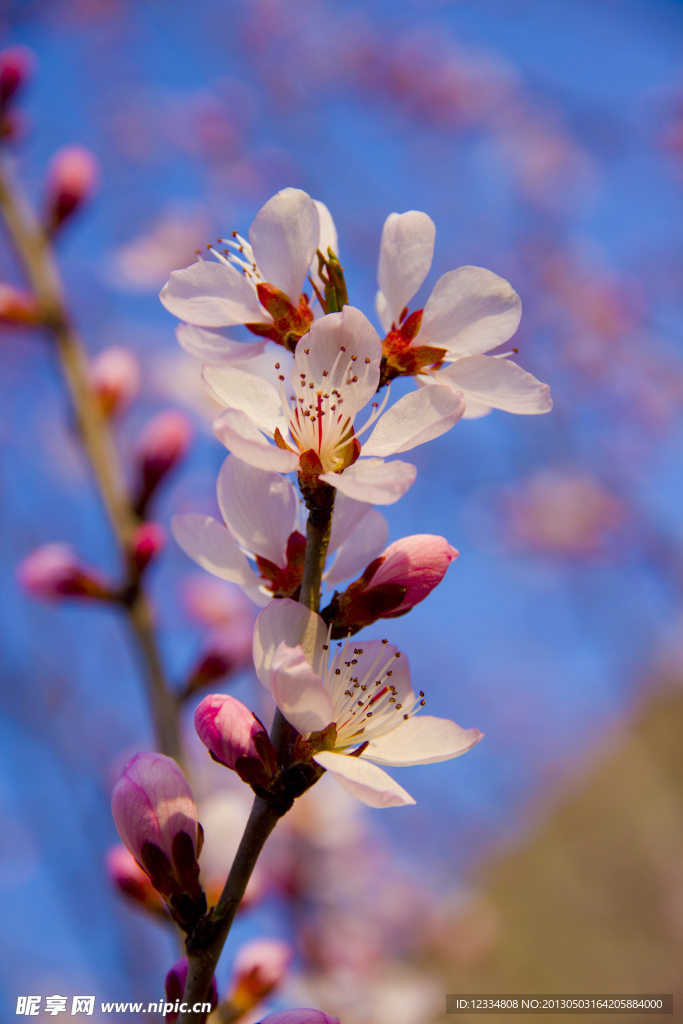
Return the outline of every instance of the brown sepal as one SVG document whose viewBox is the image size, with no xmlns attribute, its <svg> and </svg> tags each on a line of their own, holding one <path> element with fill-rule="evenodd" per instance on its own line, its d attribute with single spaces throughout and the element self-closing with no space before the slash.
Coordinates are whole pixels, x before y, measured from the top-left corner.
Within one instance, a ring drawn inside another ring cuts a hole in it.
<svg viewBox="0 0 683 1024">
<path fill-rule="evenodd" d="M 395 583 L 386 583 L 369 589 L 349 594 L 351 587 L 343 594 L 333 599 L 331 606 L 322 613 L 323 618 L 332 626 L 331 639 L 338 639 L 353 635 L 361 629 L 384 617 L 388 617 L 402 602 L 407 592 L 407 588 Z"/>
<path fill-rule="evenodd" d="M 355 436 L 344 449 L 343 462 L 339 471 L 341 472 L 353 464 L 359 457 L 361 453 L 361 444 Z"/>
<path fill-rule="evenodd" d="M 168 898 L 173 892 L 177 892 L 177 882 L 174 876 L 173 868 L 166 855 L 158 846 L 147 841 L 143 845 L 140 856 L 142 868 L 147 874 L 153 887 L 162 895 Z"/>
<path fill-rule="evenodd" d="M 172 845 L 173 859 L 181 891 L 187 894 L 196 901 L 201 896 L 202 890 L 199 880 L 199 866 L 197 862 L 194 845 L 190 836 L 182 830 L 174 836 Z"/>
<path fill-rule="evenodd" d="M 294 306 L 286 294 L 268 282 L 257 284 L 257 292 L 260 303 L 273 317 L 273 324 L 252 323 L 244 325 L 255 335 L 268 338 L 292 351 L 295 350 L 298 339 L 307 333 L 313 320 L 313 314 L 309 307 L 307 296 L 302 294 L 298 306 Z"/>
<path fill-rule="evenodd" d="M 286 550 L 287 560 L 287 566 L 283 569 L 274 563 L 260 556 L 256 556 L 256 562 L 261 575 L 269 584 L 274 596 L 278 598 L 290 598 L 300 586 L 303 577 L 306 543 L 306 538 L 295 530 L 289 537 Z"/>
<path fill-rule="evenodd" d="M 286 443 L 280 431 L 276 426 L 274 434 L 274 439 L 277 447 L 283 450 L 292 451 L 294 450 Z"/>
<path fill-rule="evenodd" d="M 298 734 L 292 749 L 292 762 L 308 762 L 315 754 L 325 750 L 333 750 L 336 743 L 337 733 L 336 723 L 331 723 L 323 730 L 314 732 L 305 740 Z"/>
</svg>

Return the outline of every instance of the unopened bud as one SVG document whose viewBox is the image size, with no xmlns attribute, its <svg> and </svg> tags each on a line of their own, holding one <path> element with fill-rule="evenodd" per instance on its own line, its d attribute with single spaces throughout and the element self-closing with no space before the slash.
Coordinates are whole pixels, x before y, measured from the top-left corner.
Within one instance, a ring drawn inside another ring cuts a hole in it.
<svg viewBox="0 0 683 1024">
<path fill-rule="evenodd" d="M 276 939 L 258 939 L 247 943 L 238 952 L 233 969 L 233 979 L 228 1001 L 240 1015 L 245 1014 L 264 999 L 285 980 L 293 955 L 293 950 L 287 943 Z"/>
<path fill-rule="evenodd" d="M 255 741 L 255 737 L 260 735 L 267 737 L 264 727 L 247 707 L 231 696 L 223 694 L 213 694 L 206 697 L 197 707 L 194 718 L 196 732 L 215 760 L 229 768 L 234 770 L 239 758 L 248 758 L 261 759 Z"/>
<path fill-rule="evenodd" d="M 183 413 L 173 410 L 168 410 L 158 414 L 149 421 L 138 441 L 136 457 L 139 478 L 136 493 L 136 510 L 139 515 L 143 515 L 149 501 L 159 483 L 186 453 L 190 441 L 192 430 L 189 420 Z"/>
<path fill-rule="evenodd" d="M 15 325 L 31 325 L 41 322 L 41 313 L 39 303 L 31 293 L 19 289 L 0 281 L 0 322 Z"/>
<path fill-rule="evenodd" d="M 19 564 L 16 571 L 19 582 L 28 593 L 35 597 L 46 599 L 57 599 L 61 597 L 76 597 L 107 600 L 112 598 L 112 593 L 105 581 L 97 571 L 80 563 L 75 551 L 71 545 L 59 543 L 51 543 L 39 547 Z"/>
<path fill-rule="evenodd" d="M 128 849 L 122 844 L 117 844 L 107 852 L 105 860 L 107 871 L 112 882 L 118 890 L 146 909 L 158 914 L 162 914 L 168 920 L 164 902 L 152 885 L 146 873 L 141 869 Z"/>
<path fill-rule="evenodd" d="M 191 789 L 180 768 L 172 759 L 160 754 L 146 752 L 137 754 L 127 762 L 112 794 L 112 813 L 121 840 L 148 876 L 152 885 L 164 898 L 174 919 L 185 930 L 190 930 L 206 910 L 206 899 L 200 884 L 197 859 L 202 843 L 202 834 Z"/>
<path fill-rule="evenodd" d="M 156 557 L 164 547 L 166 542 L 166 532 L 160 524 L 155 522 L 146 522 L 141 524 L 134 530 L 131 540 L 130 551 L 132 564 L 137 573 L 142 573 L 152 559 Z"/>
<path fill-rule="evenodd" d="M 251 657 L 253 632 L 253 622 L 245 617 L 228 626 L 213 631 L 208 639 L 205 651 L 201 656 L 189 676 L 185 689 L 187 695 L 196 691 L 225 676 L 240 670 L 247 665 Z"/>
<path fill-rule="evenodd" d="M 175 1008 L 177 1003 L 182 1003 L 184 994 L 188 971 L 188 960 L 184 958 L 173 966 L 168 972 L 165 981 L 166 1006 L 170 1004 L 172 1008 L 165 1010 L 165 1020 L 171 1024 L 179 1018 L 180 1011 Z M 209 1001 L 214 1009 L 218 1002 L 217 987 L 215 977 L 213 977 L 209 994 Z"/>
<path fill-rule="evenodd" d="M 101 352 L 92 362 L 89 369 L 89 381 L 105 416 L 112 416 L 118 414 L 128 408 L 138 394 L 140 385 L 140 367 L 137 359 L 131 350 L 121 346 L 113 346 Z"/>
<path fill-rule="evenodd" d="M 18 45 L 0 51 L 0 108 L 5 108 L 19 88 L 23 86 L 31 75 L 35 62 L 35 58 L 33 52 L 24 46 Z"/>
<path fill-rule="evenodd" d="M 332 626 L 332 638 L 338 638 L 353 633 L 379 619 L 401 616 L 424 599 L 442 580 L 450 563 L 458 556 L 458 552 L 442 537 L 430 535 L 413 535 L 393 543 L 367 567 L 361 578 L 353 583 L 324 610 L 323 616 Z"/>
<path fill-rule="evenodd" d="M 99 173 L 97 160 L 89 150 L 81 146 L 66 146 L 59 150 L 53 158 L 48 173 L 46 205 L 46 229 L 50 235 L 85 202 L 89 199 L 97 183 Z"/>
<path fill-rule="evenodd" d="M 339 1018 L 326 1014 L 322 1011 L 310 1008 L 297 1008 L 273 1013 L 264 1018 L 261 1024 L 340 1024 Z"/>
</svg>

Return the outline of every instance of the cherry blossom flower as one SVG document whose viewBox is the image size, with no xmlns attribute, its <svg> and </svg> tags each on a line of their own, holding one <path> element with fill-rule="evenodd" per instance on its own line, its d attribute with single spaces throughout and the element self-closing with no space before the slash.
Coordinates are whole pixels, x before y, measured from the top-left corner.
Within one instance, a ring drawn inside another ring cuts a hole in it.
<svg viewBox="0 0 683 1024">
<path fill-rule="evenodd" d="M 105 415 L 119 414 L 128 408 L 139 392 L 141 375 L 139 362 L 131 350 L 122 346 L 113 346 L 102 351 L 91 363 L 89 369 L 89 382 Z"/>
<path fill-rule="evenodd" d="M 265 733 L 264 727 L 249 709 L 233 697 L 223 694 L 212 694 L 203 699 L 195 711 L 194 722 L 197 734 L 216 761 L 234 770 L 237 760 L 242 757 L 258 758 L 259 754 L 253 738 L 260 733 Z"/>
<path fill-rule="evenodd" d="M 259 681 L 268 689 L 284 717 L 304 737 L 323 732 L 333 723 L 336 729 L 332 747 L 313 752 L 313 759 L 332 774 L 342 787 L 371 807 L 384 807 L 414 803 L 413 798 L 377 765 L 404 766 L 431 763 L 457 757 L 473 747 L 483 735 L 476 729 L 465 730 L 450 721 L 429 716 L 414 717 L 425 699 L 413 693 L 407 659 L 387 641 L 346 641 L 330 656 L 329 632 L 322 618 L 296 602 L 286 599 L 272 602 L 257 618 L 254 636 L 254 661 Z"/>
<path fill-rule="evenodd" d="M 416 467 L 399 461 L 385 463 L 384 456 L 400 453 L 443 434 L 460 418 L 466 406 L 461 395 L 449 386 L 434 385 L 404 396 L 382 415 L 389 393 L 381 404 L 373 402 L 372 411 L 360 430 L 353 426 L 357 415 L 372 399 L 379 385 L 382 344 L 374 328 L 359 310 L 346 305 L 342 312 L 326 315 L 313 323 L 304 345 L 297 345 L 287 391 L 280 373 L 280 392 L 270 383 L 230 365 L 204 366 L 203 377 L 211 395 L 227 409 L 214 420 L 214 433 L 237 457 L 255 467 L 287 473 L 298 470 L 312 474 L 348 496 L 369 503 L 390 504 L 398 500 L 415 480 Z M 358 437 L 375 424 L 370 436 L 362 445 Z"/>
<path fill-rule="evenodd" d="M 178 328 L 178 340 L 184 348 L 210 363 L 242 362 L 262 352 L 268 339 L 293 350 L 299 338 L 307 333 L 314 316 L 307 297 L 301 290 L 310 270 L 318 247 L 336 246 L 336 231 L 327 207 L 299 189 L 285 188 L 272 197 L 258 213 L 249 231 L 249 241 L 234 231 L 232 239 L 222 240 L 228 248 L 222 251 L 209 248 L 217 262 L 201 260 L 187 268 L 172 273 L 160 296 L 162 302 L 169 311 L 186 322 Z M 217 329 L 244 324 L 263 341 L 246 345 L 223 336 Z"/>
<path fill-rule="evenodd" d="M 173 533 L 181 548 L 201 566 L 214 575 L 239 585 L 256 604 L 263 606 L 274 596 L 292 596 L 301 584 L 305 539 L 297 529 L 298 505 L 294 487 L 281 474 L 254 468 L 231 454 L 220 469 L 217 487 L 218 501 L 226 526 L 209 516 L 193 513 L 177 516 L 172 519 Z M 382 550 L 387 534 L 386 520 L 369 505 L 339 494 L 334 510 L 329 552 L 337 556 L 325 575 L 327 582 L 334 584 L 359 572 Z M 255 560 L 257 572 L 251 566 L 248 558 Z"/>
<path fill-rule="evenodd" d="M 521 316 L 521 300 L 506 280 L 480 267 L 465 266 L 444 274 L 437 282 L 423 309 L 408 313 L 408 304 L 422 284 L 431 266 L 434 248 L 435 226 L 427 214 L 415 210 L 400 215 L 393 212 L 386 220 L 381 239 L 376 307 L 381 324 L 387 333 L 384 343 L 386 380 L 401 374 L 423 375 L 419 383 L 439 383 L 449 385 L 464 395 L 467 403 L 466 418 L 476 418 L 495 408 L 519 414 L 547 413 L 553 407 L 548 387 L 505 357 L 484 354 L 510 339 L 517 329 Z"/>
<path fill-rule="evenodd" d="M 293 956 L 293 949 L 289 944 L 281 940 L 272 938 L 259 938 L 246 943 L 238 952 L 233 965 L 233 976 L 228 1000 L 232 1006 L 244 1013 L 248 1012 L 284 982 Z"/>
</svg>

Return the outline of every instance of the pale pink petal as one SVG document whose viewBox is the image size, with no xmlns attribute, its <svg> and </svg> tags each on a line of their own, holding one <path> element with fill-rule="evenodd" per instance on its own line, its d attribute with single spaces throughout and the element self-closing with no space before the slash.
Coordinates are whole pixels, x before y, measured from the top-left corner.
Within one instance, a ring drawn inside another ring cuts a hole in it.
<svg viewBox="0 0 683 1024">
<path fill-rule="evenodd" d="M 202 369 L 202 376 L 207 392 L 218 402 L 228 408 L 243 411 L 258 428 L 272 437 L 277 428 L 283 436 L 288 432 L 287 421 L 283 411 L 281 398 L 276 389 L 271 383 L 234 366 L 227 365 L 207 366 Z"/>
<path fill-rule="evenodd" d="M 217 331 L 209 330 L 182 322 L 176 329 L 176 336 L 181 347 L 194 356 L 207 363 L 220 363 L 241 364 L 263 353 L 268 340 L 251 343 L 244 343 L 225 337 Z"/>
<path fill-rule="evenodd" d="M 550 412 L 553 405 L 548 385 L 543 384 L 515 363 L 505 359 L 482 355 L 474 355 L 459 359 L 439 370 L 435 376 L 439 382 L 444 381 L 464 394 L 469 406 L 470 399 L 481 404 L 513 413 L 530 415 Z"/>
<path fill-rule="evenodd" d="M 169 311 L 184 321 L 204 327 L 225 327 L 248 323 L 271 323 L 273 318 L 260 305 L 254 285 L 233 266 L 209 261 L 200 261 L 187 268 L 172 272 L 160 295 L 161 302 Z"/>
<path fill-rule="evenodd" d="M 484 735 L 477 729 L 465 730 L 452 721 L 425 715 L 417 715 L 400 724 L 397 729 L 371 741 L 363 753 L 364 757 L 383 765 L 404 766 L 425 764 L 443 761 L 457 757 L 471 749 Z"/>
<path fill-rule="evenodd" d="M 387 300 L 381 290 L 376 293 L 375 306 L 376 312 L 381 325 L 386 334 L 390 331 L 392 323 L 392 319 Z"/>
<path fill-rule="evenodd" d="M 231 454 L 223 464 L 219 473 L 217 485 L 217 496 L 219 505 L 229 531 L 242 548 L 266 559 L 284 569 L 287 565 L 286 546 L 290 535 L 294 529 L 297 510 L 297 502 L 292 485 L 279 473 L 267 472 L 251 466 Z"/>
<path fill-rule="evenodd" d="M 432 385 L 407 394 L 382 415 L 362 450 L 364 456 L 384 456 L 406 451 L 435 438 L 449 430 L 463 414 L 466 405 L 462 396 L 447 386 Z"/>
<path fill-rule="evenodd" d="M 319 215 L 320 234 L 318 248 L 327 257 L 329 247 L 335 255 L 339 257 L 338 238 L 337 231 L 332 217 L 329 210 L 325 204 L 317 200 L 313 200 Z M 323 296 L 324 294 L 324 285 L 318 274 L 318 261 L 317 254 L 314 254 L 310 269 L 310 275 Z"/>
<path fill-rule="evenodd" d="M 393 213 L 386 219 L 382 233 L 378 271 L 379 288 L 386 300 L 390 320 L 398 325 L 401 313 L 421 286 L 431 266 L 434 251 L 435 225 L 427 214 L 417 211 L 409 211 L 401 215 Z"/>
<path fill-rule="evenodd" d="M 413 344 L 443 347 L 453 357 L 483 353 L 506 341 L 515 333 L 521 317 L 521 300 L 506 280 L 483 268 L 466 266 L 447 273 L 440 278 L 425 306 L 420 330 Z"/>
<path fill-rule="evenodd" d="M 213 420 L 213 426 L 216 437 L 238 458 L 252 466 L 263 470 L 287 473 L 297 469 L 299 462 L 298 454 L 279 448 L 268 441 L 249 417 L 240 410 L 227 409 Z"/>
<path fill-rule="evenodd" d="M 492 409 L 491 407 L 467 398 L 466 401 L 466 408 L 462 418 L 464 420 L 478 419 L 486 416 L 491 413 Z"/>
<path fill-rule="evenodd" d="M 382 343 L 375 329 L 361 312 L 352 306 L 345 306 L 342 312 L 329 314 L 318 319 L 312 324 L 309 332 L 297 346 L 291 377 L 292 388 L 308 395 L 309 383 L 326 393 L 337 390 L 343 403 L 339 411 L 351 417 L 371 400 L 379 383 L 379 369 L 382 356 Z"/>
<path fill-rule="evenodd" d="M 298 305 L 304 281 L 319 243 L 320 229 L 318 211 L 315 204 L 308 194 L 299 189 L 285 188 L 270 199 L 258 213 L 249 232 L 249 238 L 259 271 L 265 280 L 285 293 L 294 304 Z"/>
<path fill-rule="evenodd" d="M 303 605 L 289 599 L 278 599 L 272 601 L 257 618 L 254 630 L 253 655 L 256 672 L 260 682 L 268 689 L 268 674 L 277 648 L 283 642 L 289 647 L 301 646 L 312 665 L 318 666 L 323 650 L 323 646 L 327 641 L 327 628 L 321 617 L 308 609 Z"/>
<path fill-rule="evenodd" d="M 320 676 L 316 674 L 300 646 L 293 648 L 282 642 L 274 653 L 268 674 L 268 687 L 279 709 L 288 722 L 302 735 L 322 730 L 333 721 L 333 704 Z"/>
<path fill-rule="evenodd" d="M 382 505 L 392 504 L 400 499 L 414 482 L 417 472 L 416 466 L 399 461 L 385 463 L 383 459 L 375 458 L 359 460 L 341 474 L 331 472 L 320 475 L 319 479 L 330 484 L 342 493 L 355 500 Z"/>
<path fill-rule="evenodd" d="M 331 773 L 343 788 L 368 806 L 381 808 L 414 804 L 415 800 L 383 770 L 360 757 L 355 757 L 329 752 L 322 752 L 314 756 L 314 760 Z"/>
<path fill-rule="evenodd" d="M 373 561 L 384 549 L 388 533 L 388 523 L 382 514 L 373 509 L 364 517 L 349 536 L 340 546 L 333 564 L 322 577 L 328 584 L 333 585 L 361 574 L 369 563 Z"/>
<path fill-rule="evenodd" d="M 177 542 L 186 554 L 203 568 L 222 579 L 244 586 L 257 587 L 263 582 L 252 570 L 247 559 L 235 540 L 225 527 L 209 516 L 191 513 L 172 517 L 171 523 L 172 531 Z"/>
<path fill-rule="evenodd" d="M 335 499 L 330 540 L 328 547 L 328 553 L 332 553 L 339 548 L 356 528 L 365 515 L 369 512 L 372 506 L 366 502 L 359 502 L 347 497 L 339 492 Z"/>
</svg>

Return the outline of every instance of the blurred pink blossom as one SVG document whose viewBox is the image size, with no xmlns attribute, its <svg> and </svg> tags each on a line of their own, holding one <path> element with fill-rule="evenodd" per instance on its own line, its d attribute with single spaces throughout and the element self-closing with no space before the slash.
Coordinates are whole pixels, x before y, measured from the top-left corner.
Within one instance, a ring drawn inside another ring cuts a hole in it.
<svg viewBox="0 0 683 1024">
<path fill-rule="evenodd" d="M 90 198 L 98 182 L 99 170 L 96 158 L 89 150 L 81 146 L 65 146 L 54 155 L 49 168 L 46 189 L 46 222 L 48 231 L 54 231 L 84 203 Z"/>
<path fill-rule="evenodd" d="M 49 543 L 36 549 L 20 563 L 17 569 L 17 578 L 24 589 L 34 597 L 46 599 L 56 599 L 62 597 L 80 597 L 106 600 L 111 597 L 111 591 L 99 571 L 82 564 L 71 545 L 60 543 Z"/>
<path fill-rule="evenodd" d="M 112 346 L 99 353 L 91 363 L 89 369 L 89 380 L 105 415 L 116 415 L 126 410 L 136 398 L 140 388 L 141 373 L 139 362 L 131 350 L 122 346 Z"/>
</svg>

